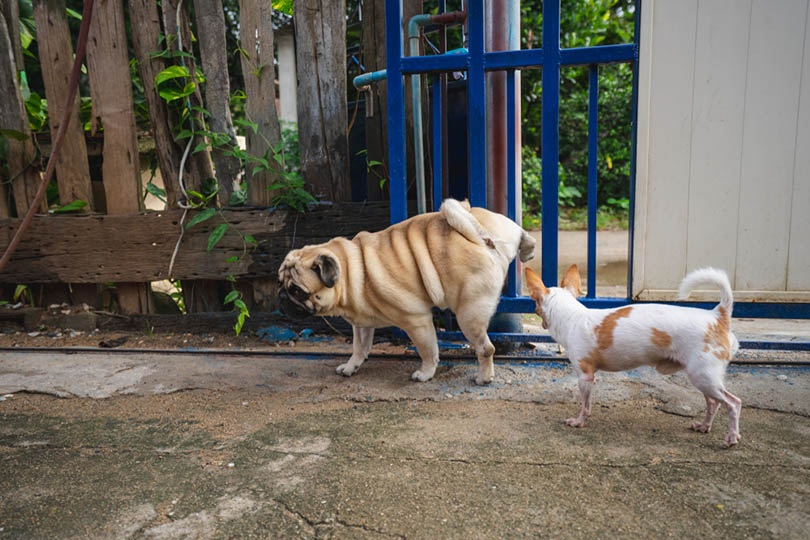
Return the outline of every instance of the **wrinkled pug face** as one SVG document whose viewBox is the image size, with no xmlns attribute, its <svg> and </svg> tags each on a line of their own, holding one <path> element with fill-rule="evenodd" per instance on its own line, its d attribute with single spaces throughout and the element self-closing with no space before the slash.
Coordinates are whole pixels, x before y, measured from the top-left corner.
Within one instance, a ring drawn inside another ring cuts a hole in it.
<svg viewBox="0 0 810 540">
<path fill-rule="evenodd" d="M 309 315 L 326 314 L 337 304 L 337 292 L 335 286 L 338 280 L 340 272 L 338 261 L 327 249 L 316 246 L 300 248 L 288 253 L 279 269 L 279 279 L 281 286 L 280 298 L 282 302 L 282 310 L 287 314 L 296 315 L 295 311 L 303 311 Z"/>
</svg>

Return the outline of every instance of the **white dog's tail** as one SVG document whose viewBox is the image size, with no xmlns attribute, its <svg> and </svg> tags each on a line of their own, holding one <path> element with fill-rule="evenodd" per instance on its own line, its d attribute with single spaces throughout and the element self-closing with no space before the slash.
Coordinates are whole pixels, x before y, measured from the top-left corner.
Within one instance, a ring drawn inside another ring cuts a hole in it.
<svg viewBox="0 0 810 540">
<path fill-rule="evenodd" d="M 690 292 L 698 288 L 704 288 L 715 287 L 720 289 L 721 293 L 721 299 L 719 305 L 725 309 L 727 314 L 731 315 L 733 304 L 733 296 L 731 286 L 725 271 L 709 267 L 695 270 L 684 277 L 679 287 L 679 298 L 684 299 L 688 298 Z"/>
<path fill-rule="evenodd" d="M 492 239 L 480 224 L 470 211 L 470 204 L 466 201 L 462 202 L 452 199 L 445 199 L 440 209 L 440 213 L 452 228 L 474 243 L 495 249 L 495 245 Z"/>
</svg>

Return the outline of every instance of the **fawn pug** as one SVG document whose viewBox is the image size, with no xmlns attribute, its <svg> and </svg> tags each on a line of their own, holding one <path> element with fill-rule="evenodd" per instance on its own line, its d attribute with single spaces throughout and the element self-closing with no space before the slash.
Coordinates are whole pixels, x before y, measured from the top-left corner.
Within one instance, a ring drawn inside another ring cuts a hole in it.
<svg viewBox="0 0 810 540">
<path fill-rule="evenodd" d="M 415 344 L 422 361 L 421 368 L 412 374 L 413 380 L 426 381 L 433 377 L 439 361 L 439 353 L 432 312 L 432 306 L 452 309 L 465 336 L 475 347 L 479 364 L 476 382 L 482 384 L 490 383 L 494 375 L 493 358 L 494 348 L 487 334 L 487 326 L 496 309 L 509 264 L 517 256 L 524 262 L 533 256 L 535 240 L 518 225 L 504 216 L 481 208 L 471 208 L 469 203 L 446 199 L 438 212 L 419 215 L 375 233 L 360 232 L 351 240 L 339 237 L 322 244 L 306 246 L 288 253 L 279 270 L 283 301 L 293 304 L 311 314 L 343 316 L 353 327 L 353 351 L 349 361 L 337 367 L 337 373 L 347 376 L 354 374 L 369 355 L 375 328 L 395 325 L 404 330 Z"/>
<path fill-rule="evenodd" d="M 705 433 L 709 431 L 720 403 L 725 406 L 729 415 L 730 427 L 724 443 L 730 447 L 740 441 L 739 422 L 742 401 L 725 389 L 723 380 L 727 366 L 740 346 L 730 327 L 733 303 L 732 290 L 727 276 L 723 271 L 712 268 L 699 269 L 688 274 L 679 286 L 679 297 L 686 298 L 691 291 L 699 287 L 715 287 L 721 290 L 721 302 L 712 310 L 657 304 L 639 304 L 613 309 L 588 309 L 575 298 L 581 294 L 581 281 L 577 268 L 574 264 L 566 272 L 560 287 L 547 288 L 535 271 L 525 268 L 525 278 L 530 295 L 536 302 L 536 311 L 553 338 L 568 351 L 570 361 L 577 374 L 581 398 L 581 409 L 578 416 L 567 420 L 566 425 L 582 427 L 591 410 L 591 392 L 596 371 L 623 371 L 646 365 L 654 366 L 659 372 L 668 374 L 684 370 L 692 384 L 704 394 L 707 408 L 704 420 L 693 424 L 692 429 Z"/>
</svg>

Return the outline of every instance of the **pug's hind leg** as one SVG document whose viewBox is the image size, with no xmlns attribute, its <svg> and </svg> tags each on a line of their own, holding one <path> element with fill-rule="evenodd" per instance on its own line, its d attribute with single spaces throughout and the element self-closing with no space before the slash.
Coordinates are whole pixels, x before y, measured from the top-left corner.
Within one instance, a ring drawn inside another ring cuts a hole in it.
<svg viewBox="0 0 810 540">
<path fill-rule="evenodd" d="M 425 382 L 429 380 L 434 376 L 439 360 L 439 352 L 435 328 L 432 321 L 431 315 L 419 324 L 405 329 L 408 335 L 414 343 L 421 358 L 422 362 L 420 369 L 412 373 L 411 379 L 420 382 Z"/>
<path fill-rule="evenodd" d="M 353 325 L 353 352 L 348 362 L 340 365 L 336 368 L 336 372 L 347 377 L 353 375 L 367 358 L 371 350 L 373 341 L 374 328 L 361 328 Z"/>
</svg>

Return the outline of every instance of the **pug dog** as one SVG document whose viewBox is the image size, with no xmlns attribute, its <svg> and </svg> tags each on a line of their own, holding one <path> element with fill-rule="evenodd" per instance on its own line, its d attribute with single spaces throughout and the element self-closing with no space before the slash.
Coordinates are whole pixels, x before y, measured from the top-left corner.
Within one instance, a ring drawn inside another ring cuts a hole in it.
<svg viewBox="0 0 810 540">
<path fill-rule="evenodd" d="M 352 240 L 339 236 L 327 242 L 289 251 L 279 269 L 282 302 L 294 305 L 312 315 L 341 316 L 353 326 L 353 351 L 349 361 L 337 367 L 337 374 L 352 376 L 370 354 L 375 328 L 396 326 L 404 330 L 415 344 L 422 363 L 411 379 L 422 382 L 432 379 L 439 361 L 439 350 L 433 320 L 432 308 L 450 309 L 455 313 L 460 329 L 475 349 L 479 366 L 475 382 L 482 385 L 490 383 L 494 376 L 493 355 L 495 350 L 487 334 L 487 326 L 497 307 L 509 264 L 517 255 L 523 263 L 533 257 L 535 240 L 519 226 L 505 216 L 452 199 L 446 199 L 438 212 L 421 214 L 376 233 L 360 232 Z"/>
</svg>

